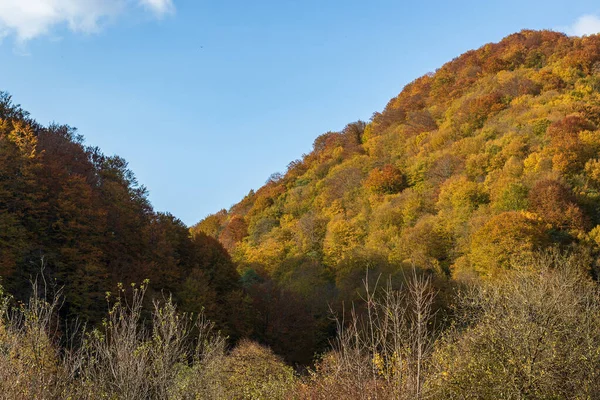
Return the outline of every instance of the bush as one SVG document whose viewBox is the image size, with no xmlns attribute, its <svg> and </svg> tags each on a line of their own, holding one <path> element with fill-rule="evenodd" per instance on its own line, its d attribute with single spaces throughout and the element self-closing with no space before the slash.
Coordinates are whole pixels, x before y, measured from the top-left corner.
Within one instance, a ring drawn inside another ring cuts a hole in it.
<svg viewBox="0 0 600 400">
<path fill-rule="evenodd" d="M 14 304 L 11 297 L 4 294 L 0 287 L 0 386 L 3 398 L 18 399 L 174 399 L 195 398 L 212 398 L 204 395 L 213 389 L 210 382 L 204 379 L 210 370 L 223 355 L 225 343 L 223 338 L 212 332 L 213 325 L 201 317 L 195 318 L 187 314 L 179 314 L 170 297 L 161 302 L 155 301 L 149 321 L 142 318 L 142 305 L 147 285 L 134 286 L 129 299 L 122 286 L 101 328 L 87 332 L 83 331 L 61 336 L 57 314 L 60 303 L 60 294 L 47 301 L 41 295 L 35 282 L 32 296 L 27 304 Z M 181 374 L 187 370 L 195 371 L 194 380 L 203 390 L 181 392 Z M 80 345 L 60 346 L 60 342 Z"/>
<path fill-rule="evenodd" d="M 515 267 L 500 280 L 493 283 L 486 282 L 463 293 L 459 298 L 457 323 L 438 344 L 433 359 L 435 370 L 427 386 L 436 399 L 475 399 L 585 399 L 600 398 L 600 294 L 597 283 L 592 281 L 584 271 L 582 259 L 576 256 L 568 256 L 552 251 Z"/>
<path fill-rule="evenodd" d="M 364 312 L 360 314 L 353 308 L 350 321 L 346 324 L 343 319 L 338 319 L 338 337 L 333 345 L 333 351 L 327 354 L 317 363 L 316 368 L 302 386 L 301 397 L 309 399 L 419 399 L 423 397 L 423 386 L 434 341 L 434 318 L 433 303 L 435 295 L 428 277 L 418 276 L 414 270 L 413 275 L 407 279 L 406 286 L 401 290 L 392 290 L 391 283 L 382 291 L 369 287 L 368 276 L 365 282 Z"/>
<path fill-rule="evenodd" d="M 225 398 L 251 400 L 271 399 L 275 400 L 291 398 L 296 381 L 293 369 L 285 364 L 280 357 L 276 356 L 271 350 L 254 342 L 243 340 L 225 359 L 222 366 L 221 375 Z"/>
<path fill-rule="evenodd" d="M 51 333 L 56 325 L 55 314 L 60 303 L 56 299 L 51 302 L 43 301 L 38 295 L 38 285 L 33 283 L 33 295 L 28 304 L 14 304 L 12 297 L 7 295 L 0 286 L 0 389 L 2 398 L 13 399 L 36 399 L 61 398 L 68 393 L 68 386 L 69 370 L 67 365 L 62 363 L 56 342 L 56 336 Z"/>
</svg>

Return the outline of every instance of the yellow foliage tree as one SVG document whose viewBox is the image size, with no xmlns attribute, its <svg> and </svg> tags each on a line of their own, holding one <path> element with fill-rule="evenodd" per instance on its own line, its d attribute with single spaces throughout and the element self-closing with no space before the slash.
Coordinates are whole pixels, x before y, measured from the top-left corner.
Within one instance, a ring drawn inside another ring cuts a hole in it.
<svg viewBox="0 0 600 400">
<path fill-rule="evenodd" d="M 513 258 L 526 256 L 543 247 L 547 243 L 546 226 L 535 215 L 522 212 L 511 211 L 502 213 L 493 217 L 480 229 L 473 235 L 469 256 L 473 269 L 482 276 L 488 278 L 496 277 L 504 270 L 509 269 Z"/>
</svg>

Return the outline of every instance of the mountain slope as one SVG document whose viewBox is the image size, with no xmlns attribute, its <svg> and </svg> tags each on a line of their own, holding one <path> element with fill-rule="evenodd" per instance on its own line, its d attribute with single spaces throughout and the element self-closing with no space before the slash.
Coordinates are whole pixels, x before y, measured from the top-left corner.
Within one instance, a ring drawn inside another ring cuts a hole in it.
<svg viewBox="0 0 600 400">
<path fill-rule="evenodd" d="M 65 301 L 61 311 L 65 316 L 82 318 L 93 323 L 99 322 L 106 310 L 105 292 L 115 289 L 117 283 L 127 284 L 150 279 L 152 296 L 162 296 L 161 290 L 170 291 L 185 310 L 200 311 L 204 306 L 207 314 L 226 332 L 236 335 L 236 322 L 232 320 L 230 310 L 239 290 L 239 277 L 228 254 L 217 241 L 205 235 L 197 235 L 192 239 L 186 226 L 172 215 L 153 212 L 145 188 L 139 185 L 123 158 L 104 156 L 98 148 L 85 146 L 82 137 L 68 126 L 40 126 L 5 93 L 0 98 L 0 277 L 2 285 L 20 300 L 28 300 L 31 288 L 30 279 L 44 285 L 43 292 L 51 296 L 60 291 L 64 294 Z"/>
<path fill-rule="evenodd" d="M 256 277 L 247 287 L 269 283 L 285 293 L 302 299 L 314 315 L 321 316 L 323 311 L 312 303 L 355 298 L 366 270 L 401 276 L 408 267 L 431 272 L 441 287 L 456 280 L 492 279 L 510 266 L 511 260 L 550 246 L 569 247 L 596 254 L 600 240 L 600 152 L 600 36 L 572 37 L 549 31 L 523 31 L 464 54 L 410 84 L 367 124 L 361 121 L 349 124 L 340 132 L 329 132 L 316 138 L 312 152 L 289 164 L 286 174 L 274 174 L 266 184 L 229 209 L 210 216 L 191 228 L 193 233 L 204 233 L 219 239 L 231 253 L 243 277 Z"/>
</svg>

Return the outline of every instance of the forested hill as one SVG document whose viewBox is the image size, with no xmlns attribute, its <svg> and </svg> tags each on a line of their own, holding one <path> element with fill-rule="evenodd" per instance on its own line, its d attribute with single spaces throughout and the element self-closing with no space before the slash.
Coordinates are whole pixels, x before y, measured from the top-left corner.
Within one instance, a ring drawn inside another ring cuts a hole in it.
<svg viewBox="0 0 600 400">
<path fill-rule="evenodd" d="M 170 292 L 186 311 L 200 311 L 203 306 L 208 314 L 227 333 L 236 334 L 236 321 L 232 319 L 230 310 L 241 296 L 238 274 L 228 254 L 216 240 L 204 235 L 190 237 L 188 228 L 172 215 L 154 212 L 148 200 L 145 188 L 139 185 L 123 158 L 103 155 L 98 148 L 85 146 L 82 137 L 71 127 L 55 125 L 43 128 L 5 94 L 0 95 L 0 277 L 2 286 L 21 300 L 27 300 L 31 291 L 30 279 L 45 283 L 45 290 L 49 297 L 61 290 L 65 301 L 61 311 L 66 316 L 97 323 L 107 310 L 105 292 L 116 289 L 117 283 L 141 283 L 148 278 L 153 292 L 160 296 L 160 291 Z"/>
<path fill-rule="evenodd" d="M 155 212 L 123 158 L 103 155 L 98 148 L 87 146 L 74 129 L 63 125 L 41 126 L 5 94 L 0 99 L 0 284 L 22 301 L 30 297 L 30 279 L 41 278 L 48 295 L 61 290 L 64 296 L 63 316 L 78 316 L 97 323 L 106 311 L 105 294 L 118 284 L 150 280 L 148 300 L 171 293 L 182 311 L 204 311 L 231 340 L 246 336 L 268 345 L 290 362 L 307 364 L 326 349 L 336 330 L 330 312 L 358 298 L 367 269 L 370 277 L 391 276 L 392 284 L 402 283 L 409 269 L 430 276 L 438 292 L 436 310 L 451 303 L 450 289 L 457 283 L 485 280 L 493 282 L 518 258 L 554 246 L 589 256 L 590 274 L 597 279 L 596 259 L 600 251 L 600 35 L 579 38 L 548 31 L 523 31 L 459 57 L 409 85 L 369 122 L 350 122 L 342 131 L 323 134 L 315 140 L 312 152 L 290 163 L 285 174 L 274 174 L 264 186 L 231 208 L 205 218 L 190 230 L 173 215 Z"/>
<path fill-rule="evenodd" d="M 600 93 L 600 36 L 571 37 L 553 31 L 523 31 L 464 54 L 411 83 L 369 122 L 350 122 L 341 132 L 328 132 L 315 139 L 313 151 L 290 163 L 285 174 L 274 174 L 266 184 L 229 209 L 207 217 L 192 228 L 193 233 L 204 233 L 220 240 L 238 265 L 243 281 L 266 282 L 278 288 L 282 297 L 301 299 L 309 306 L 332 299 L 352 299 L 368 267 L 371 271 L 396 274 L 411 266 L 432 272 L 439 282 L 493 278 L 509 267 L 510 260 L 550 246 L 568 247 L 595 254 L 600 243 Z"/>
<path fill-rule="evenodd" d="M 523 31 L 463 55 L 411 83 L 368 123 L 359 121 L 317 137 L 312 151 L 232 207 L 210 216 L 190 229 L 172 215 L 155 212 L 125 161 L 86 145 L 74 129 L 64 125 L 41 126 L 5 94 L 0 94 L 0 389 L 10 398 L 196 398 L 309 399 L 600 398 L 600 290 L 600 35 L 579 38 L 548 31 Z M 273 351 L 290 364 L 308 366 L 308 373 L 297 375 Z M 217 329 L 202 316 L 197 320 L 176 310 L 201 312 L 216 324 Z M 88 330 L 73 327 L 74 317 L 87 322 Z M 107 291 L 115 291 L 107 305 Z"/>
</svg>

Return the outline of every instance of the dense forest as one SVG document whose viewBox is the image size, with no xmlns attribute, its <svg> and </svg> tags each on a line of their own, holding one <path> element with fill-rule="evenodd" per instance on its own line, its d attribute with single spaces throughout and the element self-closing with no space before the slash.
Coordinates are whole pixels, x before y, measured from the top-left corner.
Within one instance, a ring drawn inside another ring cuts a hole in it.
<svg viewBox="0 0 600 400">
<path fill-rule="evenodd" d="M 27 299 L 31 291 L 30 281 L 38 277 L 45 280 L 48 295 L 61 289 L 65 299 L 61 312 L 65 318 L 78 318 L 97 324 L 106 311 L 105 293 L 115 288 L 117 283 L 141 282 L 147 278 L 152 282 L 150 289 L 160 295 L 161 291 L 171 292 L 185 310 L 196 311 L 204 307 L 209 317 L 234 336 L 238 328 L 235 320 L 228 320 L 229 310 L 243 300 L 238 273 L 228 254 L 216 240 L 201 234 L 190 236 L 188 228 L 172 215 L 154 212 L 147 198 L 147 190 L 138 183 L 123 158 L 104 156 L 98 148 L 85 146 L 82 137 L 70 126 L 40 126 L 5 93 L 0 98 L 0 275 L 4 288 L 21 300 Z"/>
<path fill-rule="evenodd" d="M 328 319 L 328 305 L 357 300 L 367 268 L 373 278 L 381 274 L 401 278 L 413 267 L 431 274 L 442 301 L 455 282 L 494 279 L 508 269 L 514 256 L 523 257 L 552 246 L 596 256 L 600 247 L 600 129 L 600 36 L 579 38 L 548 31 L 523 31 L 465 54 L 411 83 L 379 113 L 375 113 L 369 123 L 358 121 L 347 125 L 341 132 L 328 132 L 316 138 L 312 152 L 290 163 L 285 174 L 274 174 L 266 184 L 231 208 L 210 216 L 191 228 L 194 235 L 203 233 L 219 240 L 232 256 L 243 280 L 258 280 L 254 287 L 278 287 L 270 304 L 277 311 L 295 304 L 294 315 L 280 313 L 269 322 L 272 337 L 286 337 L 287 319 L 307 324 L 302 330 L 315 333 L 308 345 L 318 346 Z M 273 341 L 270 346 L 285 355 L 292 344 Z M 598 266 L 592 261 L 589 273 L 596 278 Z"/>
<path fill-rule="evenodd" d="M 600 240 L 600 36 L 571 37 L 553 31 L 523 31 L 464 54 L 411 83 L 368 122 L 358 121 L 316 138 L 312 150 L 230 208 L 209 216 L 189 229 L 172 215 L 154 212 L 144 191 L 122 158 L 105 156 L 68 126 L 40 126 L 5 93 L 0 100 L 0 275 L 2 279 L 0 342 L 7 365 L 30 365 L 17 372 L 46 383 L 33 390 L 16 386 L 24 398 L 121 398 L 367 398 L 557 398 L 600 399 L 600 294 L 598 286 Z M 87 333 L 68 340 L 69 322 L 77 319 L 88 322 Z M 0 370 L 5 381 L 18 381 L 9 368 Z"/>
</svg>

